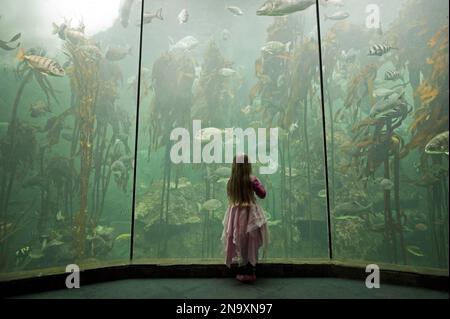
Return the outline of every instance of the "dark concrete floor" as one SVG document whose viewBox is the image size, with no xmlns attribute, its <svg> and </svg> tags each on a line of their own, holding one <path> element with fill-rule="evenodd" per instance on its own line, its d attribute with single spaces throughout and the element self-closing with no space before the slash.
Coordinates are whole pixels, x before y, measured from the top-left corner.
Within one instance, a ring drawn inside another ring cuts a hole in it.
<svg viewBox="0 0 450 319">
<path fill-rule="evenodd" d="M 57 299 L 86 298 L 90 299 L 103 298 L 119 298 L 182 299 L 186 298 L 201 299 L 321 299 L 351 298 L 360 299 L 385 298 L 394 299 L 402 298 L 425 299 L 449 299 L 449 292 L 444 292 L 415 288 L 381 284 L 380 289 L 367 289 L 364 282 L 352 280 L 329 278 L 259 278 L 255 284 L 243 284 L 232 278 L 218 278 L 216 279 L 145 279 L 123 280 L 83 286 L 78 289 L 67 289 L 22 296 L 18 298 L 28 298 L 37 299 L 46 298 Z"/>
</svg>

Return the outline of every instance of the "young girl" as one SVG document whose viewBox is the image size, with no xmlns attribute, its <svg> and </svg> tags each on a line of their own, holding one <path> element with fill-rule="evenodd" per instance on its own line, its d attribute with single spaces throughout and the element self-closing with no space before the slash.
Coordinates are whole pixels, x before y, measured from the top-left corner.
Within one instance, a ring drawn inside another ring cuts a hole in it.
<svg viewBox="0 0 450 319">
<path fill-rule="evenodd" d="M 251 175 L 251 165 L 247 155 L 238 155 L 233 160 L 231 177 L 228 182 L 227 187 L 227 192 L 229 201 L 229 205 L 223 221 L 224 227 L 222 238 L 224 245 L 226 257 L 226 264 L 229 268 L 232 262 L 237 261 L 239 266 L 236 278 L 240 281 L 249 282 L 256 280 L 255 269 L 258 258 L 258 251 L 261 246 L 267 247 L 268 234 L 267 227 L 267 221 L 262 210 L 256 202 L 255 198 L 255 194 L 261 198 L 265 198 L 266 192 L 263 186 L 257 177 Z"/>
</svg>

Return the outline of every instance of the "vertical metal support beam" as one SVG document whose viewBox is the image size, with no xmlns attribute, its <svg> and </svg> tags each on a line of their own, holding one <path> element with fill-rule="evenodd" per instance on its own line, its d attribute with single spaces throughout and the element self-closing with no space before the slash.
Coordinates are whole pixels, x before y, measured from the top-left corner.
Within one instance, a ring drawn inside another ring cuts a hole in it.
<svg viewBox="0 0 450 319">
<path fill-rule="evenodd" d="M 130 246 L 130 263 L 132 263 L 134 254 L 135 222 L 135 209 L 136 191 L 137 169 L 138 140 L 139 128 L 139 119 L 141 84 L 142 53 L 143 39 L 143 24 L 144 16 L 145 0 L 141 0 L 142 3 L 140 15 L 140 36 L 139 51 L 138 74 L 137 99 L 136 120 L 135 142 L 134 153 L 134 171 L 133 180 L 132 203 L 131 229 Z"/>
<path fill-rule="evenodd" d="M 332 239 L 331 232 L 331 223 L 329 189 L 329 183 L 328 160 L 327 144 L 326 135 L 325 107 L 324 94 L 324 86 L 323 71 L 322 48 L 321 36 L 320 17 L 320 13 L 319 0 L 316 0 L 316 14 L 317 22 L 318 38 L 319 60 L 319 72 L 320 76 L 321 96 L 322 120 L 323 131 L 324 153 L 325 176 L 327 195 L 326 193 L 327 209 L 327 215 L 328 237 L 328 244 L 329 258 L 333 259 Z"/>
</svg>

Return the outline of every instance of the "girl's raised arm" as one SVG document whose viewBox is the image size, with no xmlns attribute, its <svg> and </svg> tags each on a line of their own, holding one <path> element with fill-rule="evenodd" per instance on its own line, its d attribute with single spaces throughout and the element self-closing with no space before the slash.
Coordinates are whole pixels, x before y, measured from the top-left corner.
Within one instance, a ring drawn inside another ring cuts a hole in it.
<svg viewBox="0 0 450 319">
<path fill-rule="evenodd" d="M 252 186 L 255 193 L 259 198 L 264 199 L 266 196 L 266 191 L 263 185 L 259 179 L 257 177 L 253 176 L 252 177 Z"/>
</svg>

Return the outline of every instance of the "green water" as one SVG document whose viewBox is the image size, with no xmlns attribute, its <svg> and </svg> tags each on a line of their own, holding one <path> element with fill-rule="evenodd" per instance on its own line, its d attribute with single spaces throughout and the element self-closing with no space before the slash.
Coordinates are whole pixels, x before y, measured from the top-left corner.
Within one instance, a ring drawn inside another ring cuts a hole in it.
<svg viewBox="0 0 450 319">
<path fill-rule="evenodd" d="M 169 154 L 174 144 L 169 135 L 175 128 L 185 128 L 194 144 L 193 120 L 200 120 L 202 128 L 215 128 L 222 131 L 227 128 L 278 128 L 277 167 L 275 174 L 259 174 L 266 163 L 254 163 L 252 172 L 260 178 L 269 195 L 259 202 L 268 220 L 271 241 L 265 261 L 281 260 L 285 262 L 334 259 L 448 269 L 448 154 L 427 154 L 424 147 L 438 134 L 448 130 L 448 15 L 448 2 L 441 0 L 380 1 L 381 29 L 368 29 L 366 23 L 368 1 L 344 0 L 344 7 L 320 6 L 321 45 L 323 68 L 323 93 L 321 87 L 316 6 L 282 17 L 256 16 L 262 1 L 203 0 L 145 1 L 144 13 L 162 8 L 163 21 L 156 18 L 144 25 L 140 49 L 140 2 L 133 2 L 126 27 L 120 22 L 120 1 L 79 3 L 44 0 L 39 4 L 24 0 L 19 5 L 0 0 L 0 40 L 7 41 L 20 32 L 21 38 L 6 45 L 14 47 L 19 43 L 27 55 L 38 54 L 38 48 L 65 68 L 65 77 L 42 75 L 30 64 L 15 59 L 19 49 L 0 50 L 0 257 L 1 277 L 15 277 L 20 271 L 28 271 L 27 276 L 72 263 L 93 267 L 130 262 L 131 237 L 133 261 L 155 263 L 208 263 L 222 258 L 222 222 L 227 206 L 226 185 L 230 163 L 174 163 Z M 52 23 L 60 24 L 72 17 L 70 28 L 77 28 L 82 17 L 86 28 L 79 43 L 52 33 Z M 389 93 L 398 100 L 380 114 L 372 110 L 383 102 L 382 89 L 403 90 Z M 369 48 L 376 44 L 390 44 L 394 49 L 382 56 L 368 56 Z M 169 49 L 187 36 L 194 37 L 198 44 L 188 49 Z M 260 49 L 272 40 L 284 44 L 280 51 L 268 53 Z M 347 11 L 351 17 L 338 21 L 322 18 L 338 11 Z M 118 47 L 125 55 L 114 62 L 106 52 Z M 181 25 L 176 17 L 184 7 L 189 11 L 189 20 Z M 386 71 L 399 70 L 400 80 L 385 81 Z M 236 17 L 225 7 L 238 5 L 245 14 Z M 137 78 L 140 73 L 140 107 L 137 113 Z M 231 142 L 224 139 L 220 144 L 225 148 Z M 141 70 L 138 74 L 140 50 L 142 54 Z M 214 199 L 214 209 L 204 208 Z M 49 106 L 51 113 L 35 106 Z M 14 19 L 19 12 L 24 19 Z"/>
</svg>

